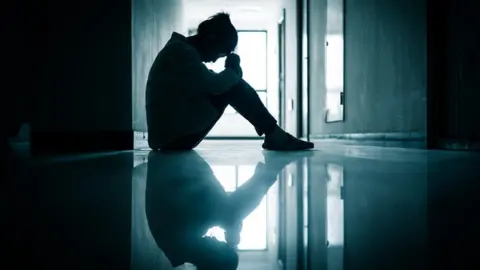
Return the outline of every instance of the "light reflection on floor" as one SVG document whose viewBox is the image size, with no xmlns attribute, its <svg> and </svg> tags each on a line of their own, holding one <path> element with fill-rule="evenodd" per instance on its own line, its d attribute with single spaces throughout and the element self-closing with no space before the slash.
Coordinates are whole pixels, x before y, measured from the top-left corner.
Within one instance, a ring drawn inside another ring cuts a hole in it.
<svg viewBox="0 0 480 270">
<path fill-rule="evenodd" d="M 344 205 L 342 193 L 343 193 L 344 179 L 344 168 L 339 164 L 329 163 L 326 165 L 327 179 L 327 201 L 326 205 L 327 209 L 327 239 L 328 243 L 327 254 L 327 264 L 328 270 L 343 270 L 344 238 Z"/>
<path fill-rule="evenodd" d="M 241 240 L 238 246 L 239 250 L 265 250 L 267 247 L 267 199 L 266 201 L 267 194 L 256 209 L 244 220 L 243 227 L 241 234 Z M 218 166 L 212 165 L 212 169 L 215 175 L 227 192 L 234 192 L 235 189 L 250 179 L 254 175 L 255 165 L 242 165 L 238 166 L 232 165 L 224 165 Z M 207 235 L 216 237 L 218 240 L 225 241 L 224 230 L 219 227 L 212 227 L 207 233 Z"/>
<path fill-rule="evenodd" d="M 279 257 L 285 270 L 306 269 L 348 270 L 371 269 L 480 269 L 475 249 L 471 245 L 479 235 L 478 207 L 474 200 L 478 195 L 478 168 L 480 157 L 477 153 L 436 151 L 337 144 L 319 141 L 311 156 L 298 160 L 300 153 L 275 153 L 270 172 L 277 173 L 282 167 L 281 180 L 272 186 L 260 206 L 246 219 L 241 248 L 245 249 L 266 246 L 260 236 L 266 234 L 268 250 L 264 251 L 239 251 L 239 270 L 278 270 Z M 200 213 L 208 215 L 213 200 L 202 202 L 219 194 L 217 202 L 226 197 L 223 188 L 233 192 L 252 175 L 253 167 L 268 157 L 261 149 L 261 141 L 209 141 L 201 145 L 197 151 L 201 158 L 192 153 L 177 160 L 164 159 L 159 162 L 149 158 L 149 151 L 95 153 L 49 157 L 13 162 L 3 186 L 8 191 L 5 217 L 7 256 L 18 264 L 34 261 L 51 269 L 94 268 L 147 270 L 151 269 L 172 270 L 172 265 L 153 239 L 172 228 L 158 230 L 156 235 L 149 224 L 166 224 L 168 216 L 145 210 L 146 206 L 170 204 L 162 210 L 185 210 L 185 216 L 198 213 L 197 210 L 209 209 Z M 31 241 L 42 243 L 42 247 L 30 255 Z M 173 187 L 159 185 L 150 189 L 145 185 L 153 183 L 173 183 Z M 208 191 L 204 197 L 195 197 L 205 186 Z M 300 256 L 306 254 L 306 264 L 298 266 Z M 302 240 L 309 240 L 302 251 L 300 244 Z M 440 267 L 430 267 L 432 262 L 441 263 Z M 301 234 L 301 225 L 307 225 L 305 233 Z M 202 227 L 199 237 L 209 229 Z M 261 201 L 258 196 L 252 209 Z M 192 269 L 189 265 L 176 269 Z M 150 168 L 151 177 L 147 177 Z"/>
</svg>

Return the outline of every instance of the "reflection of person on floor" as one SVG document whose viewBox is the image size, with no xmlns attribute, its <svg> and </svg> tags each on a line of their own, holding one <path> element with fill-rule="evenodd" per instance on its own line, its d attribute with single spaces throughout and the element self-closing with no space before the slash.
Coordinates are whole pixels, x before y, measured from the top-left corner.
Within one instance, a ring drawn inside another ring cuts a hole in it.
<svg viewBox="0 0 480 270">
<path fill-rule="evenodd" d="M 170 39 L 157 56 L 149 73 L 146 90 L 146 108 L 149 146 L 155 150 L 189 150 L 195 148 L 213 127 L 230 104 L 234 109 L 254 126 L 259 136 L 265 135 L 264 148 L 270 150 L 303 150 L 313 148 L 313 144 L 295 138 L 280 128 L 274 118 L 263 104 L 255 90 L 243 79 L 239 56 L 233 53 L 238 41 L 238 34 L 227 13 L 220 13 L 201 23 L 198 27 L 197 35 L 186 37 L 174 32 Z M 213 62 L 227 55 L 225 71 L 218 73 L 209 70 L 202 62 Z"/>
<path fill-rule="evenodd" d="M 239 243 L 242 220 L 246 217 L 258 206 L 270 187 L 275 183 L 277 176 L 286 165 L 299 157 L 292 156 L 279 158 L 265 156 L 265 163 L 259 163 L 252 178 L 233 192 L 228 195 L 215 176 L 210 166 L 196 152 L 164 153 L 155 151 L 150 153 L 147 164 L 148 168 L 146 190 L 146 214 L 150 230 L 159 248 L 163 251 L 174 268 L 188 262 L 196 265 L 198 269 L 220 269 L 225 270 L 236 269 L 238 264 L 238 256 L 236 252 L 236 247 Z M 209 229 L 215 226 L 219 226 L 225 230 L 226 243 L 205 235 Z"/>
</svg>

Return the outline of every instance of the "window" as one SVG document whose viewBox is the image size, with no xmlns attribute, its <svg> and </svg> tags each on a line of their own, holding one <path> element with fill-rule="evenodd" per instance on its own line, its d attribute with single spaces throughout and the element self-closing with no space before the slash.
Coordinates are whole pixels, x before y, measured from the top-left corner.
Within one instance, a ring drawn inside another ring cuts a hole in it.
<svg viewBox="0 0 480 270">
<path fill-rule="evenodd" d="M 241 65 L 243 72 L 243 79 L 249 83 L 256 91 L 263 103 L 267 108 L 267 31 L 254 31 L 242 30 L 237 32 L 239 37 L 237 48 L 235 52 L 241 57 Z M 226 56 L 219 59 L 214 63 L 206 63 L 207 67 L 215 72 L 221 72 L 224 68 Z M 229 114 L 236 113 L 234 109 L 229 106 L 225 113 Z"/>
<path fill-rule="evenodd" d="M 238 31 L 239 39 L 237 49 L 236 51 L 241 58 L 241 65 L 243 69 L 244 78 L 256 91 L 266 91 L 267 87 L 267 31 Z"/>
</svg>

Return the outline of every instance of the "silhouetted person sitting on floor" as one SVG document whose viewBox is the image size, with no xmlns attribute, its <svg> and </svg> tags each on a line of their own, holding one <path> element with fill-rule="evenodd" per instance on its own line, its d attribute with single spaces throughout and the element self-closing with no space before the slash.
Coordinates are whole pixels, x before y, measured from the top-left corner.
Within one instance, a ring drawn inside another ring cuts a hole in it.
<svg viewBox="0 0 480 270">
<path fill-rule="evenodd" d="M 197 30 L 198 34 L 190 37 L 185 37 L 177 33 L 173 33 L 169 41 L 157 56 L 151 68 L 148 78 L 146 93 L 146 106 L 149 146 L 155 150 L 189 150 L 194 148 L 201 142 L 216 123 L 229 105 L 253 125 L 259 136 L 266 135 L 263 147 L 268 150 L 282 150 L 287 151 L 312 149 L 314 144 L 297 139 L 280 128 L 274 118 L 263 104 L 255 90 L 246 82 L 242 78 L 242 73 L 239 56 L 233 53 L 238 41 L 238 34 L 227 13 L 219 13 L 200 24 Z M 202 62 L 215 62 L 218 58 L 227 56 L 225 70 L 218 74 L 208 69 Z"/>
</svg>

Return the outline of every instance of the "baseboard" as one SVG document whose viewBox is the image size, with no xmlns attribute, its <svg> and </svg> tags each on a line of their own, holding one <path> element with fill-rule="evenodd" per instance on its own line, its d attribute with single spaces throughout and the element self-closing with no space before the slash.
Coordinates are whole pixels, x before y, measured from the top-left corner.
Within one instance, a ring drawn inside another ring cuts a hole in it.
<svg viewBox="0 0 480 270">
<path fill-rule="evenodd" d="M 439 148 L 442 149 L 446 150 L 467 151 L 471 151 L 480 152 L 480 141 L 462 140 L 457 140 L 445 139 L 439 141 Z"/>
<path fill-rule="evenodd" d="M 32 132 L 30 139 L 30 147 L 31 153 L 35 155 L 42 154 L 57 154 L 76 153 L 95 152 L 129 150 L 133 149 L 134 137 L 133 131 L 100 131 L 96 132 Z"/>
<path fill-rule="evenodd" d="M 427 147 L 426 142 L 426 137 L 424 133 L 410 132 L 405 132 L 403 133 L 397 132 L 395 133 L 356 133 L 336 134 L 332 134 L 310 135 L 310 140 L 332 140 L 341 141 L 349 144 L 368 145 L 374 146 L 393 147 L 411 148 L 424 149 Z"/>
<path fill-rule="evenodd" d="M 347 140 L 370 141 L 425 141 L 426 137 L 425 133 L 413 132 L 391 132 L 389 133 L 356 133 L 334 134 L 330 134 L 310 135 L 310 139 L 339 139 Z"/>
<path fill-rule="evenodd" d="M 393 146 L 393 147 L 397 146 L 411 148 L 427 148 L 426 142 L 428 137 L 423 133 L 407 132 L 405 133 L 359 133 L 337 134 L 332 134 L 310 135 L 310 140 L 344 140 L 354 144 L 371 145 Z M 434 149 L 464 151 L 480 151 L 480 141 L 446 139 L 442 139 Z"/>
</svg>

